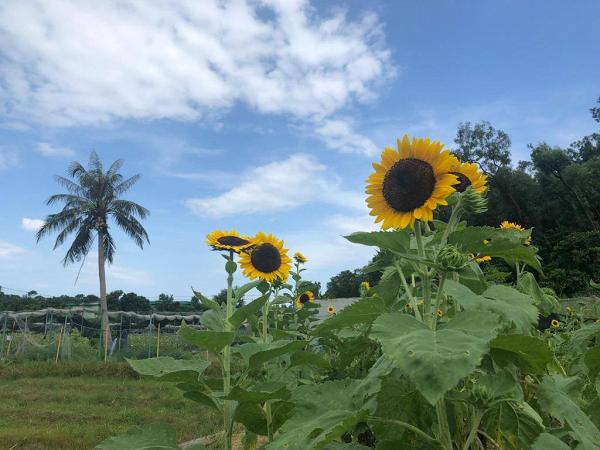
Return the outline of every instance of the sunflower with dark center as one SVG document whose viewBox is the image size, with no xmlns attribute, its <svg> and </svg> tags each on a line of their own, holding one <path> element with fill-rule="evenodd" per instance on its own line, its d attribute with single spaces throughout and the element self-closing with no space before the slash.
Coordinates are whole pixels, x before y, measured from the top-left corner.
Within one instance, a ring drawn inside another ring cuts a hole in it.
<svg viewBox="0 0 600 450">
<path fill-rule="evenodd" d="M 206 243 L 215 250 L 227 250 L 237 252 L 239 252 L 252 246 L 253 244 L 251 239 L 247 236 L 240 236 L 237 230 L 225 231 L 216 230 L 207 235 Z"/>
<path fill-rule="evenodd" d="M 333 305 L 329 305 L 326 310 L 329 315 L 331 315 L 335 314 L 335 309 Z"/>
<path fill-rule="evenodd" d="M 296 305 L 297 308 L 301 308 L 307 303 L 314 303 L 314 293 L 311 291 L 306 291 L 298 296 L 295 301 Z"/>
<path fill-rule="evenodd" d="M 242 253 L 240 257 L 240 262 L 244 275 L 251 279 L 259 278 L 271 283 L 277 280 L 286 281 L 288 277 L 291 266 L 291 260 L 287 253 L 289 251 L 283 247 L 283 241 L 270 234 L 260 232 L 252 239 L 253 247 Z"/>
<path fill-rule="evenodd" d="M 457 192 L 462 193 L 470 186 L 476 193 L 483 194 L 487 189 L 487 177 L 479 169 L 477 164 L 473 163 L 461 163 L 458 159 L 454 157 L 454 161 L 450 170 L 450 174 L 455 175 L 458 179 L 457 183 L 453 185 Z"/>
<path fill-rule="evenodd" d="M 367 202 L 371 215 L 376 217 L 375 223 L 382 222 L 382 229 L 413 227 L 415 220 L 433 221 L 433 211 L 440 205 L 447 205 L 446 198 L 455 191 L 454 185 L 458 182 L 457 176 L 449 173 L 456 158 L 448 151 L 443 149 L 443 144 L 437 141 L 431 142 L 429 138 L 413 138 L 411 142 L 406 134 L 402 140 L 397 140 L 397 150 L 387 147 L 382 153 L 380 163 L 372 163 L 375 170 L 367 180 Z"/>
<path fill-rule="evenodd" d="M 294 256 L 293 257 L 296 262 L 300 264 L 303 264 L 307 262 L 309 260 L 300 252 L 295 252 Z"/>
<path fill-rule="evenodd" d="M 500 224 L 500 228 L 503 229 L 513 229 L 520 232 L 524 232 L 525 230 L 521 225 L 505 220 Z M 532 240 L 531 236 L 528 236 L 524 243 L 526 245 L 530 245 L 532 241 Z"/>
</svg>

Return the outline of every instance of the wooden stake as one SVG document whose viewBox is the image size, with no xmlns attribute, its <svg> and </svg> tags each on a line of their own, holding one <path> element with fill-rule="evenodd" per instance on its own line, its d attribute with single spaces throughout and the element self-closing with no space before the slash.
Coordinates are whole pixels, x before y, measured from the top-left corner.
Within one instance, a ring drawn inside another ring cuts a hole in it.
<svg viewBox="0 0 600 450">
<path fill-rule="evenodd" d="M 157 342 L 156 357 L 159 357 L 160 347 L 160 334 L 161 326 L 159 321 L 158 325 L 157 334 Z"/>
</svg>

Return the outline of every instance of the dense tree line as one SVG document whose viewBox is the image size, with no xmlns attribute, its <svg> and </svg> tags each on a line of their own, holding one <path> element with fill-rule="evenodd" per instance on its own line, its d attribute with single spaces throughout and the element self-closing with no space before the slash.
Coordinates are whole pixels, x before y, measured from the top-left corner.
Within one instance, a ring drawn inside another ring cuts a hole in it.
<svg viewBox="0 0 600 450">
<path fill-rule="evenodd" d="M 585 136 L 565 148 L 553 146 L 545 142 L 529 146 L 531 160 L 514 163 L 511 157 L 511 140 L 507 133 L 492 126 L 489 122 L 459 124 L 453 151 L 462 161 L 477 162 L 489 178 L 489 208 L 485 214 L 468 218 L 471 224 L 497 226 L 503 220 L 516 222 L 527 228 L 533 228 L 533 240 L 543 260 L 545 273 L 539 280 L 541 284 L 552 288 L 562 296 L 586 295 L 590 293 L 589 280 L 600 278 L 600 131 Z M 326 297 L 358 295 L 359 283 L 374 276 L 364 269 L 345 271 L 333 277 L 327 285 Z M 510 281 L 511 270 L 500 262 L 495 261 L 483 267 L 488 276 Z M 590 109 L 593 120 L 600 125 L 600 97 L 596 106 Z"/>
</svg>

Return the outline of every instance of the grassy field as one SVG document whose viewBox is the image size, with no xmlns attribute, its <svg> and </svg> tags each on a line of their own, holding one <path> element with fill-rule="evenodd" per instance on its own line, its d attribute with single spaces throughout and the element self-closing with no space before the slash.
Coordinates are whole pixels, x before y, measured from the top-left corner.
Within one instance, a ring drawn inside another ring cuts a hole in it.
<svg viewBox="0 0 600 450">
<path fill-rule="evenodd" d="M 139 378 L 124 364 L 111 363 L 59 364 L 39 362 L 0 366 L 0 450 L 66 450 L 93 449 L 95 445 L 106 438 L 123 432 L 133 426 L 161 422 L 170 424 L 178 430 L 178 440 L 184 441 L 214 433 L 220 426 L 220 419 L 200 405 L 183 398 L 180 392 L 173 385 Z"/>
</svg>

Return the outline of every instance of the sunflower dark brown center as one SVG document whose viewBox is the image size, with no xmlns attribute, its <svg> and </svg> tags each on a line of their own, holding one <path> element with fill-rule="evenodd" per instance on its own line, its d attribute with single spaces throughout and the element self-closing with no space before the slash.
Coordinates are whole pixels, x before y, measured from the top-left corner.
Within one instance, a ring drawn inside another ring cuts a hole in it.
<svg viewBox="0 0 600 450">
<path fill-rule="evenodd" d="M 248 240 L 235 236 L 227 235 L 229 236 L 223 236 L 218 238 L 217 240 L 220 244 L 224 245 L 237 247 L 238 246 L 242 246 L 248 244 L 249 242 Z"/>
<path fill-rule="evenodd" d="M 422 160 L 411 158 L 407 158 L 397 162 L 389 169 L 384 178 L 382 193 L 388 205 L 398 212 L 409 212 L 422 206 L 431 195 L 434 189 L 436 181 L 433 170 L 430 164 Z"/>
<path fill-rule="evenodd" d="M 302 304 L 308 303 L 310 299 L 308 294 L 304 293 L 305 294 L 301 294 L 299 298 L 299 302 Z"/>
<path fill-rule="evenodd" d="M 281 265 L 281 255 L 276 247 L 269 243 L 263 243 L 256 247 L 251 254 L 251 262 L 254 267 L 261 272 L 266 273 L 270 273 L 279 269 Z"/>
<path fill-rule="evenodd" d="M 459 172 L 450 172 L 451 174 L 456 176 L 458 178 L 458 182 L 452 186 L 457 190 L 457 192 L 461 193 L 465 191 L 472 184 L 469 178 L 465 175 Z"/>
</svg>

